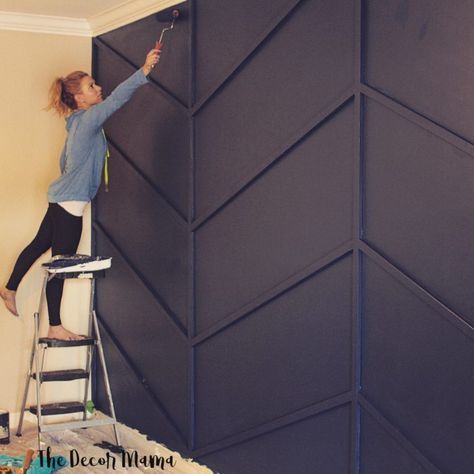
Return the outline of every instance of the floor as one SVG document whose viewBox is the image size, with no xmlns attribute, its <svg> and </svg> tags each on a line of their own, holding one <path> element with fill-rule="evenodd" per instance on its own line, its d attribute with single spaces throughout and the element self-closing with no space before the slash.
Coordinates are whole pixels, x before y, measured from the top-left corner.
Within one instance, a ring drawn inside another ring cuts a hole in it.
<svg viewBox="0 0 474 474">
<path fill-rule="evenodd" d="M 64 456 L 69 463 L 69 467 L 64 467 L 59 470 L 60 474 L 77 473 L 106 473 L 110 472 L 119 473 L 159 473 L 163 472 L 175 474 L 213 474 L 211 470 L 190 460 L 184 459 L 178 454 L 155 442 L 147 440 L 146 436 L 120 423 L 119 430 L 122 444 L 127 454 L 123 455 L 119 453 L 113 452 L 106 447 L 102 448 L 94 445 L 95 443 L 114 442 L 113 430 L 112 426 L 103 426 L 81 429 L 73 431 L 69 430 L 46 433 L 42 435 L 43 462 L 45 467 L 47 460 L 46 450 L 50 448 L 51 457 L 60 455 Z M 0 445 L 0 454 L 12 456 L 24 455 L 28 448 L 37 449 L 37 432 L 36 425 L 28 421 L 24 423 L 22 436 L 18 438 L 12 428 L 10 438 L 10 445 Z M 152 460 L 156 464 L 151 467 Z"/>
</svg>

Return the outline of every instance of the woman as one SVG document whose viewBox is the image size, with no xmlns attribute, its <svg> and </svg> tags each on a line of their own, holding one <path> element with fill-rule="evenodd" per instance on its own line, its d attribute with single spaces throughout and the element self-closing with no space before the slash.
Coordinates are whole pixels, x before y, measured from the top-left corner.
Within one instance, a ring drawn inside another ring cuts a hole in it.
<svg viewBox="0 0 474 474">
<path fill-rule="evenodd" d="M 51 87 L 49 109 L 53 109 L 66 118 L 66 127 L 68 134 L 60 159 L 61 176 L 52 183 L 48 190 L 48 209 L 35 238 L 23 251 L 18 258 L 11 276 L 5 287 L 0 290 L 0 295 L 9 311 L 18 317 L 16 305 L 16 291 L 23 277 L 38 257 L 51 248 L 53 255 L 76 253 L 82 231 L 82 217 L 85 206 L 95 197 L 101 182 L 101 178 L 107 147 L 102 125 L 109 116 L 125 104 L 139 87 L 148 82 L 147 77 L 159 60 L 160 49 L 153 49 L 147 54 L 144 66 L 118 86 L 107 99 L 103 100 L 100 86 L 85 72 L 77 71 L 70 74 L 65 78 L 57 78 Z M 60 318 L 60 309 L 64 280 L 53 277 L 48 283 L 46 289 L 49 317 L 49 328 L 47 337 L 64 340 L 74 340 L 82 338 L 63 327 Z"/>
</svg>

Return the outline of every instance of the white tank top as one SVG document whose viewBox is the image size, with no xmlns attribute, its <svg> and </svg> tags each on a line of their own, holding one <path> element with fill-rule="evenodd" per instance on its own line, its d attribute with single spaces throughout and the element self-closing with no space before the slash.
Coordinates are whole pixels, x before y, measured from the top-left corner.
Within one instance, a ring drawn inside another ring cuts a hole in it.
<svg viewBox="0 0 474 474">
<path fill-rule="evenodd" d="M 88 201 L 64 201 L 62 202 L 58 202 L 58 204 L 62 207 L 68 212 L 73 215 L 79 217 L 83 216 L 85 207 L 88 203 Z"/>
</svg>

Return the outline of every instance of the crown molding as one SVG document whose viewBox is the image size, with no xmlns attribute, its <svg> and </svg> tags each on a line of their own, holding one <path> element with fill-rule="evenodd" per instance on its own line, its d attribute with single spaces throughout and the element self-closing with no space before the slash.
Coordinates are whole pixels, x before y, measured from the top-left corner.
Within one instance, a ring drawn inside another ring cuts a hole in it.
<svg viewBox="0 0 474 474">
<path fill-rule="evenodd" d="M 0 11 L 0 30 L 7 30 L 64 35 L 93 37 L 113 30 L 175 5 L 182 3 L 187 0 L 128 0 L 123 3 L 88 18 L 76 18 L 30 14 L 15 12 Z"/>
<path fill-rule="evenodd" d="M 7 30 L 65 35 L 80 36 L 92 36 L 92 32 L 89 23 L 86 19 L 82 19 L 66 17 L 39 15 L 13 12 L 0 11 L 0 30 Z"/>
</svg>

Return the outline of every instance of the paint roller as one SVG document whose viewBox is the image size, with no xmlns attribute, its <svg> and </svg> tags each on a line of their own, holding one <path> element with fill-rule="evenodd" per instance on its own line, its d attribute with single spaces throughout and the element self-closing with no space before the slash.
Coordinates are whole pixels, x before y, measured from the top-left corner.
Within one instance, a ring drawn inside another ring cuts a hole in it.
<svg viewBox="0 0 474 474">
<path fill-rule="evenodd" d="M 175 20 L 180 16 L 179 10 L 175 9 L 169 10 L 171 9 L 167 9 L 157 14 L 157 20 L 160 22 L 170 23 L 168 27 L 164 27 L 162 30 L 158 41 L 156 41 L 155 49 L 160 49 L 163 45 L 163 39 L 165 32 L 169 31 L 173 29 Z"/>
</svg>

